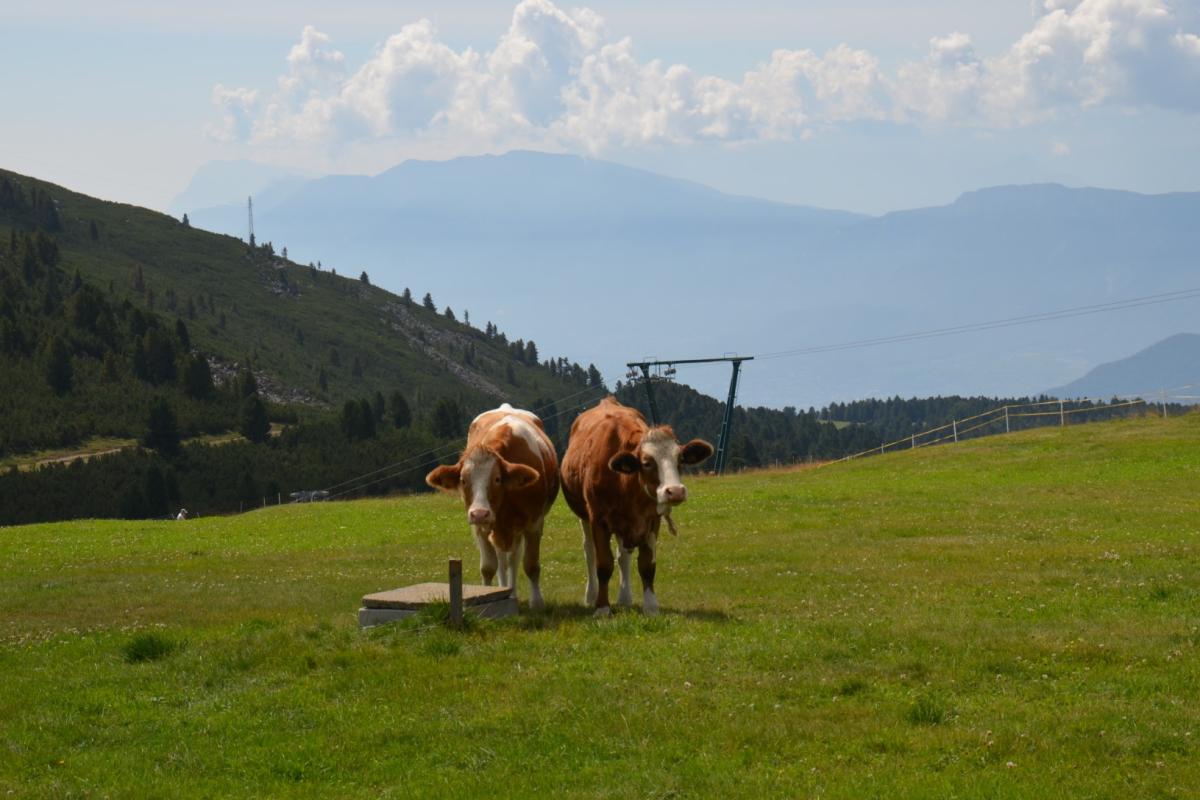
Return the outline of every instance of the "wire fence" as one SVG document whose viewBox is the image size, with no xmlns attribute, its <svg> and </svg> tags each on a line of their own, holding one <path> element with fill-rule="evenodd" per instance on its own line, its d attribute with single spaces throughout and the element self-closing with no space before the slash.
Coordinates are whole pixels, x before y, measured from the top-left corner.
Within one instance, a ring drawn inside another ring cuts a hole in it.
<svg viewBox="0 0 1200 800">
<path fill-rule="evenodd" d="M 1190 384 L 1152 393 L 1142 393 L 1150 397 L 1126 395 L 1132 399 L 1124 399 L 1120 396 L 1107 400 L 1093 398 L 1057 399 L 1006 405 L 905 436 L 826 463 L 839 463 L 867 456 L 931 446 L 1035 427 L 1049 423 L 1064 427 L 1076 420 L 1089 421 L 1084 415 L 1108 419 L 1155 412 L 1167 417 L 1169 405 L 1175 405 L 1181 401 L 1185 404 L 1195 404 L 1200 395 L 1180 393 L 1189 390 L 1195 390 L 1198 385 Z"/>
</svg>

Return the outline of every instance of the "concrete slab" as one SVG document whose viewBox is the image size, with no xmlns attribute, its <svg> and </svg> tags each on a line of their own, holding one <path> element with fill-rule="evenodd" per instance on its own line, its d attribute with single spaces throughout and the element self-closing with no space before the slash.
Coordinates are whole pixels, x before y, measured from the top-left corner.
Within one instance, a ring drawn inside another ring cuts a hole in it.
<svg viewBox="0 0 1200 800">
<path fill-rule="evenodd" d="M 365 606 L 359 609 L 358 616 L 359 628 L 366 628 L 398 621 L 417 614 L 419 608 L 369 607 Z M 518 615 L 518 602 L 510 597 L 504 599 L 464 606 L 464 612 L 485 619 L 495 619 Z"/>
<path fill-rule="evenodd" d="M 377 609 L 399 609 L 416 610 L 433 603 L 449 603 L 449 583 L 422 583 L 406 587 L 365 595 L 362 600 L 362 607 Z M 464 608 L 508 599 L 512 589 L 500 587 L 464 584 L 462 588 Z"/>
</svg>

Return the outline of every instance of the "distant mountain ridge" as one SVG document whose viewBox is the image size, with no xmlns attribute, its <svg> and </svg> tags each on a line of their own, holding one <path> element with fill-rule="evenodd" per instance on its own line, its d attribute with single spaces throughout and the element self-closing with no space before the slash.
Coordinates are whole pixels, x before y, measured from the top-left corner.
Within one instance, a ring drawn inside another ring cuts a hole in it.
<svg viewBox="0 0 1200 800">
<path fill-rule="evenodd" d="M 1148 398 L 1155 397 L 1161 391 L 1168 391 L 1179 387 L 1200 385 L 1200 334 L 1182 333 L 1158 342 L 1126 358 L 1097 366 L 1082 377 L 1065 385 L 1045 392 L 1050 396 L 1068 398 L 1086 397 L 1103 399 L 1115 396 L 1137 395 Z M 1198 395 L 1200 391 L 1189 391 L 1185 394 Z"/>
<path fill-rule="evenodd" d="M 1157 195 L 1046 184 L 994 187 L 966 193 L 950 204 L 871 217 L 727 195 L 709 187 L 593 159 L 520 151 L 501 155 L 403 163 L 376 176 L 330 176 L 255 199 L 258 238 L 288 246 L 293 257 L 367 269 L 379 285 L 432 292 L 489 319 L 515 318 L 538 342 L 596 364 L 610 377 L 623 374 L 625 361 L 645 355 L 689 357 L 735 352 L 748 354 L 874 338 L 1175 290 L 1195 283 L 1195 253 L 1200 251 L 1200 192 Z M 872 396 L 955 394 L 1032 394 L 1119 354 L 1130 340 L 1151 341 L 1187 328 L 1187 304 L 1173 304 L 1142 313 L 1125 312 L 1100 325 L 1089 319 L 1006 330 L 1003 336 L 964 336 L 843 352 L 778 364 L 760 381 L 748 373 L 744 397 L 754 404 L 804 406 Z M 246 211 L 240 198 L 234 205 L 192 213 L 192 224 L 244 236 Z M 724 393 L 723 379 L 713 371 L 688 376 L 699 389 L 716 397 Z"/>
</svg>

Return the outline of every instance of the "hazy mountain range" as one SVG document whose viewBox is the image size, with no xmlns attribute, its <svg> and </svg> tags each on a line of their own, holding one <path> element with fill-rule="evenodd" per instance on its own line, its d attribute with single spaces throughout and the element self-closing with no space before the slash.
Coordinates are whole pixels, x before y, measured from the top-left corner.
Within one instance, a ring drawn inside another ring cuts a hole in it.
<svg viewBox="0 0 1200 800">
<path fill-rule="evenodd" d="M 1185 333 L 1170 337 L 1123 359 L 1098 366 L 1079 379 L 1047 392 L 1053 396 L 1105 398 L 1116 396 L 1136 395 L 1147 398 L 1155 398 L 1162 392 L 1182 398 L 1179 402 L 1186 402 L 1200 394 L 1200 335 Z"/>
<path fill-rule="evenodd" d="M 1200 240 L 1200 193 L 1158 195 L 1046 185 L 995 187 L 965 194 L 949 205 L 871 217 L 732 196 L 701 185 L 595 160 L 528 151 L 439 162 L 409 161 L 376 176 L 253 176 L 223 205 L 187 207 L 188 198 L 211 199 L 221 176 L 209 171 L 203 193 L 193 186 L 171 207 L 207 229 L 246 236 L 245 187 L 254 182 L 257 239 L 288 247 L 291 258 L 355 274 L 366 269 L 374 282 L 397 291 L 431 292 L 436 302 L 538 342 L 542 352 L 597 364 L 611 381 L 625 373 L 624 361 L 645 356 L 686 358 L 736 352 L 760 355 L 1093 304 L 1189 287 L 1196 282 L 1195 257 Z M 863 396 L 951 393 L 1022 394 L 1065 383 L 1097 364 L 1188 328 L 1196 309 L 1193 301 L 980 333 L 753 362 L 746 367 L 743 402 L 804 406 Z M 680 369 L 679 378 L 719 397 L 728 374 L 720 368 Z"/>
</svg>

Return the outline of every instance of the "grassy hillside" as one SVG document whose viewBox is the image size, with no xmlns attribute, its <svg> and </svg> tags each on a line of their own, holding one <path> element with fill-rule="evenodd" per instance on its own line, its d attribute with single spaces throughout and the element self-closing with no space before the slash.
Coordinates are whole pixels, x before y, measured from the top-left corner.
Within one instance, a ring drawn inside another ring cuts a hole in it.
<svg viewBox="0 0 1200 800">
<path fill-rule="evenodd" d="M 42 181 L 0 170 L 0 182 L 9 187 L 0 198 L 0 236 L 7 243 L 12 231 L 44 230 L 58 243 L 62 269 L 102 288 L 117 305 L 127 299 L 137 308 L 187 320 L 193 346 L 232 365 L 250 359 L 265 391 L 278 400 L 323 405 L 399 389 L 418 412 L 440 395 L 460 399 L 472 408 L 490 406 L 503 398 L 528 403 L 539 396 L 564 396 L 575 383 L 555 376 L 531 358 L 517 358 L 505 341 L 484 335 L 482 319 L 471 328 L 440 313 L 454 298 L 435 298 L 439 311 L 430 311 L 358 280 L 361 268 L 353 264 L 325 265 L 324 271 L 293 263 L 260 248 L 252 249 L 237 239 L 194 229 L 167 215 L 132 206 L 102 201 Z M 410 285 L 418 300 L 424 293 L 422 272 L 437 265 L 413 265 Z M 460 320 L 465 309 L 456 308 Z"/>
<path fill-rule="evenodd" d="M 447 556 L 473 553 L 458 504 L 443 495 L 291 507 L 183 523 L 88 522 L 0 529 L 0 792 L 42 796 L 357 796 L 436 797 L 559 794 L 564 796 L 1083 797 L 1188 797 L 1200 792 L 1200 717 L 1194 692 L 1200 683 L 1199 415 L 1031 431 L 815 469 L 693 479 L 691 503 L 677 514 L 682 532 L 660 548 L 658 619 L 628 612 L 597 622 L 578 604 L 584 581 L 578 529 L 560 502 L 551 516 L 543 549 L 548 613 L 480 626 L 465 635 L 419 625 L 357 632 L 353 613 L 363 592 L 439 577 Z"/>
</svg>

